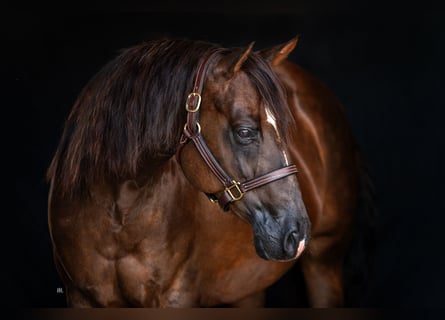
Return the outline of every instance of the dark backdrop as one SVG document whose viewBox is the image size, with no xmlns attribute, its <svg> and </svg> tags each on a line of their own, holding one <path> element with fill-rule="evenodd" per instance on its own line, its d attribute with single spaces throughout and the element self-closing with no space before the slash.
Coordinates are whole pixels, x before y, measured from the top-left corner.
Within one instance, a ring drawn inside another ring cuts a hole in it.
<svg viewBox="0 0 445 320">
<path fill-rule="evenodd" d="M 5 176 L 14 178 L 14 211 L 4 211 L 3 236 L 7 235 L 3 252 L 7 269 L 4 273 L 9 304 L 28 307 L 57 307 L 65 305 L 64 295 L 56 292 L 62 285 L 54 269 L 47 225 L 47 199 L 48 187 L 44 179 L 46 169 L 58 142 L 64 120 L 78 93 L 92 75 L 123 48 L 154 37 L 167 36 L 206 40 L 228 46 L 246 45 L 255 40 L 257 49 L 287 41 L 299 33 L 301 37 L 297 49 L 289 57 L 323 81 L 335 92 L 345 107 L 354 134 L 368 161 L 376 188 L 380 214 L 376 274 L 364 305 L 370 307 L 438 306 L 445 300 L 444 287 L 443 227 L 445 222 L 444 187 L 444 136 L 443 129 L 445 100 L 442 94 L 445 50 L 445 14 L 436 5 L 424 2 L 412 5 L 402 2 L 378 1 L 357 3 L 352 1 L 226 1 L 222 3 L 165 0 L 136 5 L 71 5 L 65 2 L 58 9 L 40 3 L 6 12 L 3 29 L 8 45 L 2 50 L 7 53 L 8 83 L 6 94 L 10 99 L 4 108 L 5 154 L 14 155 Z"/>
</svg>

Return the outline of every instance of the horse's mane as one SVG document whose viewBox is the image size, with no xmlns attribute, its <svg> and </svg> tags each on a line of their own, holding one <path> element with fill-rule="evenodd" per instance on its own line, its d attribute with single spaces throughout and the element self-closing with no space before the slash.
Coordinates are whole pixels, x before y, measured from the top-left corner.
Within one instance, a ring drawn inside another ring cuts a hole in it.
<svg viewBox="0 0 445 320">
<path fill-rule="evenodd" d="M 156 166 L 168 159 L 175 153 L 186 117 L 184 106 L 187 95 L 192 89 L 194 75 L 200 59 L 217 45 L 199 41 L 163 39 L 150 41 L 121 51 L 118 56 L 103 67 L 87 84 L 78 97 L 65 123 L 62 137 L 47 173 L 47 177 L 58 189 L 63 194 L 72 196 L 86 190 L 87 186 L 98 179 L 126 179 L 137 176 L 143 164 Z M 243 66 L 243 70 L 249 75 L 278 121 L 289 118 L 289 112 L 275 95 L 283 92 L 275 75 L 265 61 L 256 54 L 252 54 Z"/>
</svg>

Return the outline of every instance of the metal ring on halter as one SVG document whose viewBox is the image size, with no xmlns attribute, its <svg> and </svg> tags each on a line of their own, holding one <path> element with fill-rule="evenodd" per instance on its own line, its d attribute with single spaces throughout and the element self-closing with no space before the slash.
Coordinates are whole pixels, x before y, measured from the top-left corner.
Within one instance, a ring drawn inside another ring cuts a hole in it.
<svg viewBox="0 0 445 320">
<path fill-rule="evenodd" d="M 201 127 L 199 123 L 200 122 L 196 122 L 197 130 L 198 128 L 198 133 L 202 132 L 201 131 Z M 184 126 L 184 131 L 187 131 L 188 125 L 186 122 Z"/>
</svg>

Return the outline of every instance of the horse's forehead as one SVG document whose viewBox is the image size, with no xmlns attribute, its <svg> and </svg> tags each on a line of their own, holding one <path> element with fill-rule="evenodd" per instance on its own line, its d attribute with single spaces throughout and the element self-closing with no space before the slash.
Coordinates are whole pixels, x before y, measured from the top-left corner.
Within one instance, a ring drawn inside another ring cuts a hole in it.
<svg viewBox="0 0 445 320">
<path fill-rule="evenodd" d="M 260 95 L 253 83 L 244 72 L 238 72 L 231 80 L 226 81 L 225 85 L 217 84 L 215 87 L 219 96 L 218 99 L 221 105 L 227 108 L 235 108 L 238 112 L 242 111 L 250 113 L 258 113 L 260 105 Z"/>
</svg>

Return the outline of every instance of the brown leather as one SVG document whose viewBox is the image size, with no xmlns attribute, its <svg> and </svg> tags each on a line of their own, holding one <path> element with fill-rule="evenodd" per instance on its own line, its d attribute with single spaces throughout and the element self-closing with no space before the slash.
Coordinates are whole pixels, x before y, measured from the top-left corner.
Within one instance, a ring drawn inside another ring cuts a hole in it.
<svg viewBox="0 0 445 320">
<path fill-rule="evenodd" d="M 244 182 L 239 184 L 239 189 L 244 193 L 272 182 L 283 178 L 289 175 L 299 173 L 295 165 L 290 165 L 270 172 L 264 175 L 248 180 Z M 223 193 L 216 197 L 219 204 L 225 211 L 228 210 L 228 206 L 233 200 L 230 194 L 225 190 Z"/>
<path fill-rule="evenodd" d="M 232 180 L 230 176 L 225 172 L 213 155 L 209 149 L 203 138 L 199 133 L 188 137 L 192 140 L 203 159 L 211 170 L 223 185 L 224 187 L 228 187 L 232 184 Z M 184 131 L 185 135 L 187 136 L 190 134 L 186 127 Z"/>
<path fill-rule="evenodd" d="M 244 193 L 272 182 L 297 173 L 298 171 L 295 165 L 289 165 L 254 178 L 241 183 L 230 177 L 221 166 L 208 147 L 199 129 L 199 107 L 205 76 L 209 66 L 216 55 L 226 49 L 215 49 L 208 54 L 202 61 L 198 68 L 192 93 L 187 97 L 186 105 L 187 115 L 187 120 L 180 143 L 175 156 L 179 159 L 179 155 L 184 145 L 191 140 L 194 144 L 203 159 L 212 172 L 218 179 L 225 188 L 219 195 L 213 194 L 207 194 L 210 200 L 218 203 L 223 210 L 228 210 L 229 204 L 242 198 Z"/>
<path fill-rule="evenodd" d="M 295 165 L 290 165 L 279 169 L 275 170 L 263 175 L 246 181 L 241 183 L 240 187 L 241 191 L 246 192 L 262 186 L 295 173 L 299 173 Z"/>
<path fill-rule="evenodd" d="M 193 91 L 189 95 L 186 102 L 190 109 L 197 109 L 197 112 L 187 112 L 187 124 L 186 126 L 191 133 L 197 133 L 197 124 L 199 119 L 199 115 L 198 100 L 197 96 L 193 96 L 193 94 L 197 94 L 200 96 L 202 92 L 205 78 L 208 68 L 214 58 L 216 58 L 217 54 L 227 50 L 222 48 L 216 48 L 211 51 L 204 58 L 201 62 L 197 70 L 196 76 L 193 88 Z"/>
</svg>

